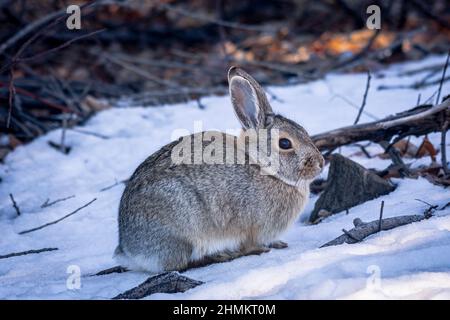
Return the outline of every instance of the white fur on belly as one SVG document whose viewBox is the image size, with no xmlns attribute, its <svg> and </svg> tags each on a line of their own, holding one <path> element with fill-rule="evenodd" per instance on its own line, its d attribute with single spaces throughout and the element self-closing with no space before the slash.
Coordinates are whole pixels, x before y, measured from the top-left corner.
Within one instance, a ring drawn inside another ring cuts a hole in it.
<svg viewBox="0 0 450 320">
<path fill-rule="evenodd" d="M 151 255 L 149 258 L 143 255 L 137 255 L 131 257 L 123 253 L 119 254 L 115 254 L 114 258 L 120 265 L 131 270 L 140 271 L 146 271 L 154 273 L 162 272 L 163 269 L 160 263 L 159 257 L 155 255 Z"/>
<path fill-rule="evenodd" d="M 199 260 L 205 256 L 210 255 L 228 250 L 237 250 L 241 243 L 240 239 L 202 239 L 195 241 L 193 251 L 191 257 L 191 261 Z"/>
</svg>

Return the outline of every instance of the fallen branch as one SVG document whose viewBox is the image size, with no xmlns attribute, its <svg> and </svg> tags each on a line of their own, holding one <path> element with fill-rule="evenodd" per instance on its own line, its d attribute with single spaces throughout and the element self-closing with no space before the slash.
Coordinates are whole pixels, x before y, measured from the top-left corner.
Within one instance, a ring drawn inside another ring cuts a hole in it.
<svg viewBox="0 0 450 320">
<path fill-rule="evenodd" d="M 361 219 L 357 218 L 353 220 L 354 228 L 346 232 L 342 235 L 331 241 L 324 244 L 319 248 L 330 246 L 338 245 L 346 243 L 349 244 L 353 244 L 361 241 L 371 235 L 379 232 L 392 229 L 401 226 L 415 222 L 421 221 L 427 219 L 431 217 L 431 212 L 423 215 L 408 215 L 395 217 L 391 218 L 379 219 L 366 223 L 362 222 Z"/>
<path fill-rule="evenodd" d="M 19 232 L 20 235 L 36 231 L 44 228 L 57 223 L 73 215 L 84 208 L 88 206 L 92 203 L 98 199 L 95 198 L 89 202 L 81 207 L 80 207 L 74 211 L 56 220 L 37 227 Z"/>
<path fill-rule="evenodd" d="M 54 251 L 59 249 L 57 248 L 41 248 L 43 249 L 31 250 L 20 252 L 12 253 L 4 255 L 0 255 L 0 259 L 5 259 L 7 258 L 19 256 L 31 254 L 35 254 L 43 252 Z"/>
<path fill-rule="evenodd" d="M 189 278 L 179 274 L 178 272 L 166 272 L 149 278 L 138 286 L 118 295 L 111 299 L 140 299 L 152 294 L 157 293 L 173 293 L 184 292 L 199 285 L 203 284 L 203 282 Z"/>
<path fill-rule="evenodd" d="M 442 128 L 442 116 L 445 121 L 450 121 L 450 98 L 435 106 L 429 105 L 423 105 L 377 121 L 367 123 L 344 127 L 312 136 L 312 140 L 321 151 L 330 150 L 353 143 L 367 140 L 379 143 L 381 141 L 389 141 L 392 137 L 397 135 L 402 138 L 412 135 L 418 136 L 434 132 L 441 132 Z"/>
</svg>

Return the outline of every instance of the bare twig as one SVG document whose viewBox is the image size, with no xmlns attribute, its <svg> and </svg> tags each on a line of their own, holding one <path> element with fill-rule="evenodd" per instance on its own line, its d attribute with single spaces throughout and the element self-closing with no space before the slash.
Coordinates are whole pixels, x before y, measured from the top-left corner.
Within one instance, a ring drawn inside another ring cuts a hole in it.
<svg viewBox="0 0 450 320">
<path fill-rule="evenodd" d="M 416 104 L 416 106 L 419 106 L 421 101 L 421 93 L 419 93 L 418 96 Z"/>
<path fill-rule="evenodd" d="M 448 67 L 450 56 L 450 50 L 447 55 L 445 64 L 443 70 L 441 79 L 439 83 L 438 93 L 437 94 L 436 101 L 435 105 L 439 104 L 440 97 L 442 88 L 445 78 L 446 72 Z"/>
<path fill-rule="evenodd" d="M 82 129 L 74 128 L 67 128 L 70 130 L 78 133 L 87 135 L 94 136 L 98 138 L 106 140 L 110 138 L 109 136 L 104 135 L 94 132 Z"/>
<path fill-rule="evenodd" d="M 4 53 L 5 50 L 12 46 L 17 42 L 28 35 L 30 33 L 36 30 L 38 30 L 43 26 L 49 22 L 62 17 L 66 14 L 66 9 L 60 10 L 49 14 L 31 23 L 26 25 L 23 29 L 16 33 L 10 38 L 1 45 L 0 46 L 0 55 Z"/>
<path fill-rule="evenodd" d="M 164 68 L 174 68 L 178 69 L 191 71 L 194 73 L 201 73 L 204 77 L 205 73 L 211 75 L 215 75 L 222 70 L 213 66 L 206 66 L 199 64 L 190 64 L 177 61 L 160 59 L 147 59 L 140 58 L 135 56 L 122 53 L 114 53 L 113 55 L 120 58 L 123 61 L 140 65 L 153 67 Z"/>
<path fill-rule="evenodd" d="M 59 144 L 52 141 L 48 141 L 48 145 L 58 151 L 63 153 L 64 154 L 69 154 L 71 147 L 69 146 L 62 146 Z"/>
<path fill-rule="evenodd" d="M 47 15 L 33 23 L 28 24 L 26 27 L 17 33 L 0 46 L 0 55 L 9 47 L 14 44 L 29 33 L 37 29 L 38 31 L 26 41 L 22 44 L 11 60 L 2 67 L 0 73 L 10 67 L 9 94 L 9 108 L 6 127 L 9 128 L 12 114 L 13 104 L 15 98 L 16 92 L 14 84 L 14 68 L 19 62 L 33 60 L 68 46 L 72 43 L 80 39 L 85 38 L 99 32 L 104 30 L 99 30 L 70 40 L 60 46 L 30 57 L 21 58 L 22 54 L 29 45 L 38 38 L 49 28 L 57 24 L 64 17 L 66 13 L 65 9 Z M 83 4 L 81 8 L 92 6 L 98 4 L 103 1 L 101 1 Z M 52 22 L 42 29 L 40 27 L 53 20 Z"/>
<path fill-rule="evenodd" d="M 110 189 L 120 184 L 125 183 L 125 185 L 128 181 L 128 179 L 124 179 L 124 180 L 117 181 L 113 184 L 108 186 L 101 189 L 100 188 L 100 192 L 102 192 Z"/>
<path fill-rule="evenodd" d="M 370 50 L 376 39 L 380 33 L 380 29 L 377 29 L 369 39 L 366 45 L 359 52 L 347 59 L 338 63 L 334 66 L 333 65 L 332 69 L 336 70 L 351 64 L 365 56 Z"/>
<path fill-rule="evenodd" d="M 354 21 L 355 27 L 359 29 L 365 26 L 365 22 L 361 15 L 359 11 L 350 6 L 345 0 L 335 0 L 334 2 L 336 3 L 338 8 L 341 9 L 347 13 Z"/>
<path fill-rule="evenodd" d="M 354 144 L 354 146 L 359 147 L 359 150 L 360 148 L 361 152 L 363 152 L 366 157 L 370 159 L 372 158 L 371 154 L 367 151 L 366 147 L 368 147 L 371 143 L 369 142 L 368 144 L 364 145 L 357 143 Z"/>
<path fill-rule="evenodd" d="M 446 119 L 444 113 L 442 117 L 442 118 L 441 143 L 441 162 L 445 175 L 449 175 L 450 171 L 447 164 L 446 147 L 446 136 L 449 125 L 449 123 L 448 119 Z M 439 102 L 442 88 L 449 62 L 450 58 L 450 50 L 447 55 L 446 61 L 443 70 L 441 80 L 439 84 L 439 87 L 436 99 L 437 104 Z"/>
<path fill-rule="evenodd" d="M 382 229 L 382 223 L 383 215 L 384 205 L 384 201 L 381 202 L 380 213 L 379 220 L 378 231 L 381 231 Z"/>
<path fill-rule="evenodd" d="M 71 199 L 75 197 L 75 195 L 72 195 L 67 197 L 55 200 L 51 202 L 49 198 L 41 205 L 41 208 L 44 208 L 49 207 L 57 203 Z"/>
<path fill-rule="evenodd" d="M 226 31 L 223 25 L 222 25 L 217 24 L 220 38 L 220 45 L 223 57 L 226 61 L 231 61 L 230 56 L 227 51 L 226 44 L 227 40 L 227 36 Z M 217 20 L 221 20 L 223 16 L 224 7 L 224 3 L 223 0 L 216 0 L 216 16 Z"/>
<path fill-rule="evenodd" d="M 394 165 L 395 165 L 402 169 L 398 171 L 400 173 L 402 177 L 412 177 L 413 175 L 412 173 L 403 161 L 400 153 L 397 149 L 392 147 L 392 143 L 390 144 L 386 141 L 381 141 L 380 140 L 379 145 L 384 148 L 385 152 L 389 155 Z"/>
<path fill-rule="evenodd" d="M 422 66 L 416 69 L 409 70 L 396 74 L 400 77 L 408 77 L 412 76 L 416 74 L 422 73 L 428 71 L 433 72 L 437 72 L 443 68 L 445 64 L 439 63 L 428 66 L 424 67 L 422 67 Z"/>
<path fill-rule="evenodd" d="M 96 30 L 69 40 L 62 44 L 58 46 L 31 56 L 17 59 L 18 62 L 27 62 L 31 61 L 36 60 L 45 56 L 56 52 L 69 46 L 73 43 L 80 40 L 87 38 L 102 32 L 106 30 L 107 29 L 99 29 L 101 30 Z"/>
<path fill-rule="evenodd" d="M 60 145 L 60 151 L 64 153 L 65 153 L 66 149 L 65 144 L 66 131 L 68 123 L 67 124 L 68 120 L 67 118 L 64 114 L 63 116 L 62 123 L 62 129 Z"/>
<path fill-rule="evenodd" d="M 84 208 L 88 206 L 92 203 L 98 199 L 95 198 L 86 204 L 78 208 L 72 212 L 56 220 L 37 227 L 19 232 L 20 235 L 25 234 L 39 230 L 49 226 L 57 223 L 73 215 Z"/>
<path fill-rule="evenodd" d="M 22 88 L 14 88 L 14 91 L 20 94 L 26 95 L 27 96 L 35 100 L 39 101 L 48 106 L 55 109 L 65 112 L 73 112 L 70 109 L 58 104 L 48 100 L 44 98 L 42 98 L 35 94 L 29 91 Z M 0 82 L 0 88 L 5 86 L 6 88 L 7 84 Z M 76 114 L 81 114 L 77 111 L 75 111 Z"/>
<path fill-rule="evenodd" d="M 331 97 L 330 101 L 334 99 L 334 98 L 338 98 L 347 103 L 347 105 L 348 105 L 359 111 L 360 107 L 352 101 L 346 97 L 340 94 L 336 93 Z M 371 113 L 368 112 L 364 110 L 361 112 L 373 120 L 379 120 L 379 118 Z"/>
<path fill-rule="evenodd" d="M 10 78 L 8 87 L 9 89 L 9 95 L 8 99 L 9 107 L 7 121 L 6 127 L 9 128 L 12 114 L 13 105 L 16 94 L 16 91 L 14 85 L 14 70 L 15 69 L 11 68 L 10 73 Z"/>
<path fill-rule="evenodd" d="M 435 85 L 440 83 L 442 79 L 436 79 L 438 80 L 426 81 L 418 81 L 411 84 L 403 85 L 404 84 L 394 85 L 378 85 L 377 90 L 398 89 L 418 89 L 426 87 Z M 450 76 L 446 76 L 442 81 L 442 82 L 446 82 L 450 80 Z M 425 101 L 426 104 L 429 101 Z M 434 93 L 433 96 L 435 95 Z"/>
<path fill-rule="evenodd" d="M 18 216 L 22 215 L 21 214 L 20 210 L 12 194 L 10 192 L 9 196 L 12 202 L 14 208 Z"/>
<path fill-rule="evenodd" d="M 162 79 L 161 78 L 150 73 L 130 63 L 128 63 L 118 58 L 111 55 L 106 55 L 102 54 L 103 57 L 107 60 L 115 64 L 120 66 L 125 69 L 130 71 L 148 80 L 156 83 L 160 85 L 167 86 L 173 88 L 177 88 L 178 86 L 177 84 L 171 81 Z"/>
<path fill-rule="evenodd" d="M 446 134 L 449 127 L 449 122 L 448 120 L 444 120 L 444 124 L 442 128 L 441 137 L 441 163 L 445 174 L 448 175 L 450 174 L 450 169 L 448 168 L 446 152 Z"/>
<path fill-rule="evenodd" d="M 33 22 L 26 25 L 23 29 L 16 33 L 10 38 L 3 43 L 0 47 L 0 55 L 2 54 L 9 48 L 19 41 L 27 36 L 35 30 L 40 30 L 28 40 L 27 39 L 28 45 L 42 34 L 46 29 L 44 26 L 51 22 L 50 25 L 54 25 L 63 19 L 66 15 L 66 8 L 53 12 Z M 100 1 L 93 1 L 80 5 L 81 10 L 82 9 L 102 4 L 108 2 L 99 0 Z"/>
<path fill-rule="evenodd" d="M 432 205 L 433 207 L 433 205 L 421 199 L 413 199 L 415 200 L 423 203 L 431 207 Z"/>
<path fill-rule="evenodd" d="M 424 214 L 424 215 L 427 219 L 428 218 L 432 216 L 434 211 L 440 206 L 438 205 L 433 205 L 423 200 L 419 199 L 415 199 L 415 200 L 423 203 L 429 206 L 428 207 L 425 211 Z"/>
<path fill-rule="evenodd" d="M 359 121 L 362 113 L 366 104 L 366 101 L 367 97 L 370 87 L 371 74 L 369 70 L 367 73 L 367 77 L 366 88 L 364 94 L 362 103 L 354 123 L 355 126 Z"/>
<path fill-rule="evenodd" d="M 57 248 L 43 248 L 41 249 L 31 250 L 20 252 L 12 253 L 4 255 L 0 255 L 0 259 L 4 259 L 19 256 L 31 254 L 35 254 L 43 252 L 54 251 L 59 249 Z"/>
<path fill-rule="evenodd" d="M 450 202 L 447 203 L 440 208 L 439 210 L 444 210 L 449 207 L 450 207 Z"/>
<path fill-rule="evenodd" d="M 435 14 L 428 8 L 425 6 L 424 1 L 414 0 L 409 0 L 410 4 L 411 4 L 415 7 L 425 16 L 432 20 L 437 22 L 441 26 L 450 30 L 450 25 L 447 20 L 444 19 L 440 16 Z"/>
<path fill-rule="evenodd" d="M 167 3 L 162 3 L 158 5 L 163 9 L 174 12 L 180 15 L 185 16 L 197 20 L 216 24 L 224 27 L 244 30 L 261 32 L 274 31 L 272 28 L 244 24 L 227 21 L 221 20 L 203 15 L 174 6 Z"/>
</svg>

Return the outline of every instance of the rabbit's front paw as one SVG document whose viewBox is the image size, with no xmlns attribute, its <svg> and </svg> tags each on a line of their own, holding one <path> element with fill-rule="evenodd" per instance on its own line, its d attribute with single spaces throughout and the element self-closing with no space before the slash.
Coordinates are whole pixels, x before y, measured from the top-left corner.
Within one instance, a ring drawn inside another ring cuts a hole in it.
<svg viewBox="0 0 450 320">
<path fill-rule="evenodd" d="M 280 240 L 277 240 L 269 244 L 269 248 L 278 249 L 283 249 L 288 247 L 288 244 L 287 243 Z"/>
</svg>

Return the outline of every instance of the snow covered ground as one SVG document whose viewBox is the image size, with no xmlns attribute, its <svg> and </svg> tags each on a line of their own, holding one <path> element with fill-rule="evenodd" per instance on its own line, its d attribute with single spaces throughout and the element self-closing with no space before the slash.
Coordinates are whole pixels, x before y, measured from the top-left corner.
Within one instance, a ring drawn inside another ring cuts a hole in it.
<svg viewBox="0 0 450 320">
<path fill-rule="evenodd" d="M 92 277 L 88 275 L 115 265 L 112 254 L 117 242 L 117 207 L 125 185 L 119 184 L 106 190 L 102 189 L 129 177 L 139 163 L 160 147 L 182 132 L 176 129 L 198 130 L 211 129 L 225 130 L 239 128 L 228 97 L 209 97 L 201 100 L 206 109 L 200 110 L 195 102 L 161 107 L 112 109 L 101 112 L 80 129 L 110 137 L 106 139 L 73 131 L 67 131 L 67 142 L 73 148 L 69 155 L 65 155 L 48 146 L 48 140 L 59 141 L 62 131 L 56 130 L 11 153 L 0 167 L 0 254 L 57 246 L 57 251 L 0 259 L 0 299 L 108 299 L 144 281 L 148 274 L 133 272 Z M 206 283 L 182 294 L 154 294 L 149 299 L 280 299 L 424 298 L 450 299 L 450 208 L 437 212 L 433 218 L 374 235 L 359 244 L 335 246 L 321 249 L 317 248 L 341 234 L 343 228 L 350 229 L 355 216 L 366 222 L 377 219 L 381 200 L 385 201 L 385 217 L 422 213 L 428 206 L 414 199 L 419 199 L 442 206 L 450 200 L 450 190 L 430 184 L 424 179 L 411 180 L 395 180 L 399 187 L 390 194 L 352 208 L 349 214 L 339 213 L 314 226 L 305 223 L 317 197 L 313 197 L 299 220 L 282 238 L 289 243 L 288 249 L 274 250 L 260 256 L 251 256 L 186 272 L 187 276 Z M 366 74 L 330 75 L 326 79 L 303 85 L 269 88 L 280 99 L 271 101 L 275 110 L 297 121 L 313 134 L 353 123 L 365 89 Z M 420 92 L 422 103 L 438 89 L 432 86 L 419 91 L 406 89 L 376 90 L 379 85 L 408 84 L 423 78 L 426 72 L 408 76 L 398 76 L 401 72 L 444 62 L 446 57 L 437 56 L 418 62 L 396 65 L 377 73 L 372 81 L 365 111 L 360 122 L 365 122 L 413 107 Z M 18 232 L 58 219 L 93 199 L 98 199 L 89 206 L 63 221 L 38 231 L 22 235 Z M 386 168 L 390 160 L 352 155 L 352 159 L 367 167 Z M 67 285 L 67 280 L 78 267 L 81 273 L 81 287 L 77 290 Z M 40 208 L 47 199 L 52 200 L 73 196 L 50 207 Z M 23 214 L 17 217 L 9 197 L 11 192 Z M 416 160 L 407 160 L 415 166 L 430 163 L 429 157 Z M 356 150 L 347 146 L 340 151 L 351 156 Z M 429 136 L 435 146 L 439 146 L 439 134 Z M 373 154 L 380 152 L 380 147 L 372 146 L 367 149 Z M 450 93 L 448 82 L 443 89 L 443 94 Z M 418 145 L 420 139 L 411 139 Z"/>
</svg>

